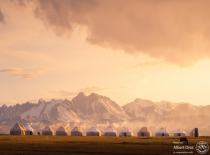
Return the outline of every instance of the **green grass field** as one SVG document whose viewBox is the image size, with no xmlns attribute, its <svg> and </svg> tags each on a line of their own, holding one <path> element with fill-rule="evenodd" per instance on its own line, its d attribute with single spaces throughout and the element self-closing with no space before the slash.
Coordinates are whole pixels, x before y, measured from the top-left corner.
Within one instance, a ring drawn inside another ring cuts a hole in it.
<svg viewBox="0 0 210 155">
<path fill-rule="evenodd" d="M 88 137 L 54 136 L 16 136 L 2 135 L 0 138 L 0 155 L 36 155 L 34 154 L 45 155 L 51 154 L 56 155 L 70 155 L 68 154 L 79 155 L 122 155 L 126 154 L 141 155 L 154 154 L 152 155 L 165 154 L 172 154 L 173 148 L 173 142 L 178 140 L 177 138 L 169 137 L 168 138 L 162 137 L 159 138 L 155 137 L 148 138 L 130 137 Z M 210 145 L 210 137 L 201 137 L 197 138 L 188 138 L 190 145 L 194 145 L 199 141 L 207 141 Z"/>
</svg>

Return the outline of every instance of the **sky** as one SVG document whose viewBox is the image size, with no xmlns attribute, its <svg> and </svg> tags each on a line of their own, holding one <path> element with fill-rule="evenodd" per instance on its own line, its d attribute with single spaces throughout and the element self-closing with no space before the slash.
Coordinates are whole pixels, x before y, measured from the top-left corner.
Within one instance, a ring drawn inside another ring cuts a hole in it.
<svg viewBox="0 0 210 155">
<path fill-rule="evenodd" d="M 210 74 L 209 70 L 210 66 L 210 20 L 209 1 L 184 0 L 180 1 L 154 0 L 105 0 L 107 1 L 96 0 L 0 0 L 0 104 L 13 104 L 37 100 L 40 98 L 48 99 L 55 98 L 71 98 L 81 91 L 87 94 L 94 92 L 109 97 L 121 105 L 123 105 L 137 98 L 142 98 L 157 101 L 187 102 L 198 105 L 206 105 L 210 104 Z"/>
</svg>

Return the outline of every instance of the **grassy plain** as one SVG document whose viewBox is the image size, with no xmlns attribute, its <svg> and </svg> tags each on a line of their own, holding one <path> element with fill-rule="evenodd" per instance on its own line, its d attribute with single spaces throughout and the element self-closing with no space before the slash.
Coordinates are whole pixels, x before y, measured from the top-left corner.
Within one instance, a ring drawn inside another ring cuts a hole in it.
<svg viewBox="0 0 210 155">
<path fill-rule="evenodd" d="M 179 139 L 172 137 L 150 137 L 146 138 L 132 137 L 83 137 L 59 136 L 18 136 L 0 135 L 0 155 L 52 155 L 112 155 L 124 155 L 128 154 L 133 155 L 146 155 L 148 154 L 153 155 L 172 154 L 174 145 L 173 142 Z M 210 145 L 210 137 L 202 137 L 196 138 L 188 137 L 189 145 L 195 145 L 199 141 L 207 141 Z"/>
</svg>

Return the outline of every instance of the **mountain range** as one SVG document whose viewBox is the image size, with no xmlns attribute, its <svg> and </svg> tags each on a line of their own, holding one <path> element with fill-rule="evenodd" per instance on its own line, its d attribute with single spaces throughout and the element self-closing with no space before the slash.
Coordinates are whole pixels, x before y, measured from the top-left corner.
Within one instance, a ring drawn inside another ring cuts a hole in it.
<svg viewBox="0 0 210 155">
<path fill-rule="evenodd" d="M 34 128 L 38 130 L 44 126 L 49 125 L 55 126 L 62 125 L 67 125 L 72 127 L 78 125 L 87 127 L 90 126 L 97 126 L 101 127 L 111 125 L 118 129 L 124 127 L 128 127 L 135 131 L 136 131 L 143 126 L 148 126 L 153 131 L 154 131 L 161 127 L 166 127 L 171 132 L 179 128 L 189 132 L 193 127 L 199 127 L 201 135 L 210 135 L 210 105 L 204 106 L 198 106 L 187 103 L 175 103 L 163 101 L 159 102 L 154 102 L 149 100 L 137 99 L 123 106 L 119 105 L 108 97 L 99 95 L 94 93 L 87 95 L 81 92 L 71 100 L 63 99 L 65 100 L 56 100 L 54 99 L 47 101 L 41 99 L 36 103 L 32 103 L 28 102 L 11 106 L 2 105 L 0 108 L 0 133 L 8 133 L 9 129 L 14 123 L 19 122 L 27 123 L 28 122 L 33 123 Z"/>
</svg>

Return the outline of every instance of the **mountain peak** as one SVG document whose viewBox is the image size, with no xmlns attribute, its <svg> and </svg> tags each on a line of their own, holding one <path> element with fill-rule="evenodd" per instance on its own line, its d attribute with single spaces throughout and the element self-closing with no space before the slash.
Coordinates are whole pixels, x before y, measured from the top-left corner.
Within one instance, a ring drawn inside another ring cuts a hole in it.
<svg viewBox="0 0 210 155">
<path fill-rule="evenodd" d="M 38 101 L 38 103 L 45 103 L 46 101 L 44 99 L 40 98 Z"/>
<path fill-rule="evenodd" d="M 158 127 L 162 126 L 166 124 L 169 128 L 175 124 L 179 120 L 180 122 L 177 126 L 177 128 L 183 128 L 190 129 L 195 126 L 199 126 L 204 133 L 209 133 L 209 125 L 207 124 L 200 126 L 200 122 L 205 120 L 207 123 L 210 118 L 209 112 L 210 106 L 195 106 L 190 104 L 182 103 L 176 103 L 164 101 L 154 102 L 149 100 L 138 98 L 133 101 L 122 107 L 113 101 L 108 97 L 94 93 L 86 95 L 81 91 L 78 95 L 71 100 L 59 100 L 55 99 L 47 101 L 40 99 L 37 104 L 30 103 L 20 104 L 22 105 L 4 106 L 0 107 L 0 126 L 3 125 L 6 127 L 10 127 L 15 122 L 23 121 L 24 122 L 31 122 L 37 124 L 37 128 L 43 128 L 44 125 L 54 124 L 58 125 L 63 124 L 67 124 L 71 122 L 82 122 L 86 125 L 91 125 L 113 123 L 117 123 L 117 125 L 121 125 L 129 121 L 129 125 L 134 127 L 140 124 L 147 125 L 151 124 Z M 188 124 L 186 123 L 193 119 L 195 122 Z"/>
<path fill-rule="evenodd" d="M 96 97 L 100 96 L 101 96 L 101 95 L 94 93 L 90 93 L 92 94 L 87 95 L 91 97 L 92 96 L 98 96 Z"/>
<path fill-rule="evenodd" d="M 125 107 L 131 106 L 131 105 L 135 106 L 146 107 L 154 106 L 156 103 L 150 100 L 143 99 L 139 98 L 136 99 L 132 102 L 131 102 L 124 106 Z"/>
<path fill-rule="evenodd" d="M 96 93 L 92 93 L 87 96 L 88 97 L 92 99 L 99 99 L 100 98 L 105 99 L 109 99 L 108 97 L 100 95 Z M 112 99 L 110 99 L 110 100 L 111 100 Z"/>
<path fill-rule="evenodd" d="M 90 93 L 89 95 L 85 95 L 85 93 L 84 92 L 80 92 L 79 94 L 72 99 L 73 101 L 78 100 L 84 100 L 89 99 L 94 100 L 103 99 L 107 98 L 105 99 L 110 99 L 107 97 L 103 96 L 96 93 Z"/>
<path fill-rule="evenodd" d="M 84 97 L 86 96 L 84 92 L 79 92 L 77 96 L 75 97 L 81 97 L 79 96 Z"/>
<path fill-rule="evenodd" d="M 78 114 L 84 119 L 95 120 L 93 121 L 99 122 L 103 120 L 104 121 L 108 120 L 112 121 L 116 121 L 120 120 L 125 117 L 125 114 L 123 110 L 120 106 L 110 99 L 108 97 L 93 93 L 89 94 L 91 95 L 85 96 L 82 94 L 77 95 L 77 96 L 72 99 L 72 103 L 70 106 L 73 111 Z"/>
<path fill-rule="evenodd" d="M 140 98 L 136 98 L 133 102 L 144 103 L 155 103 L 153 101 L 145 99 Z"/>
</svg>

